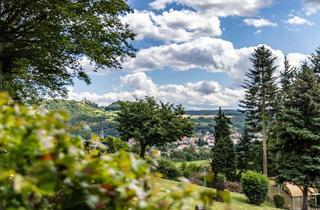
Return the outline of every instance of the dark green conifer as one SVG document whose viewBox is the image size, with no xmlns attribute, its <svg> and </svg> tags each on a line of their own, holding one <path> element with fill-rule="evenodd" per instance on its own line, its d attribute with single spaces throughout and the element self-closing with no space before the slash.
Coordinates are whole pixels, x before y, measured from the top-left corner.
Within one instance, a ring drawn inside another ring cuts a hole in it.
<svg viewBox="0 0 320 210">
<path fill-rule="evenodd" d="M 280 140 L 277 148 L 280 154 L 278 165 L 278 182 L 288 182 L 293 183 L 303 188 L 303 210 L 307 210 L 307 202 L 308 188 L 313 187 L 320 178 L 320 105 L 320 85 L 316 75 L 305 63 L 292 84 L 289 88 L 288 97 L 284 104 L 284 109 L 280 117 Z"/>
<path fill-rule="evenodd" d="M 230 137 L 231 132 L 230 129 L 231 122 L 229 118 L 225 116 L 220 107 L 218 115 L 215 118 L 216 125 L 214 126 L 215 132 L 215 144 L 212 150 L 212 160 L 211 165 L 212 169 L 215 174 L 221 173 L 226 176 L 228 180 L 234 179 L 235 171 L 236 170 L 235 157 L 234 145 Z"/>
</svg>

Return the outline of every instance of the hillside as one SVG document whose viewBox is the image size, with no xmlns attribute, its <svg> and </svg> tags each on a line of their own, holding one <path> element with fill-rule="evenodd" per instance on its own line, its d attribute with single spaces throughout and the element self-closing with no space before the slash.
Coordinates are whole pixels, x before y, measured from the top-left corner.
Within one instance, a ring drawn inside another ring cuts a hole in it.
<svg viewBox="0 0 320 210">
<path fill-rule="evenodd" d="M 107 136 L 108 135 L 117 136 L 118 134 L 116 130 L 115 124 L 113 120 L 116 115 L 115 113 L 110 111 L 106 111 L 102 108 L 101 108 L 96 104 L 86 101 L 82 102 L 71 100 L 46 100 L 42 105 L 45 109 L 50 110 L 61 110 L 65 111 L 70 114 L 70 119 L 69 124 L 72 128 L 72 133 L 79 135 L 86 139 L 89 139 L 91 135 L 90 133 L 92 132 L 99 135 L 103 135 Z M 82 128 L 85 124 L 90 127 L 87 130 Z"/>
</svg>

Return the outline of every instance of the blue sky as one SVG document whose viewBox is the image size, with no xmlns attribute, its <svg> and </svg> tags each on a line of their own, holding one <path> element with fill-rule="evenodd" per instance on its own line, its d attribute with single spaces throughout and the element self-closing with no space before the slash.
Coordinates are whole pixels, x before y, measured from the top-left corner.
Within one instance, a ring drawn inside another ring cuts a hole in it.
<svg viewBox="0 0 320 210">
<path fill-rule="evenodd" d="M 129 24 L 132 30 L 138 34 L 134 46 L 139 50 L 135 59 L 125 59 L 122 70 L 110 70 L 106 69 L 97 73 L 90 73 L 91 66 L 84 59 L 83 64 L 90 74 L 92 85 L 87 85 L 76 79 L 74 87 L 70 89 L 69 97 L 73 99 L 81 99 L 86 98 L 102 105 L 106 105 L 118 100 L 133 100 L 147 96 L 154 96 L 156 99 L 182 105 L 188 109 L 215 109 L 220 106 L 227 108 L 237 108 L 238 101 L 243 95 L 244 91 L 241 87 L 245 72 L 250 66 L 249 57 L 255 47 L 261 44 L 267 45 L 278 58 L 279 71 L 281 71 L 284 56 L 287 55 L 291 64 L 297 66 L 320 45 L 320 0 L 314 0 L 191 0 L 127 0 L 136 12 L 120 18 Z"/>
</svg>

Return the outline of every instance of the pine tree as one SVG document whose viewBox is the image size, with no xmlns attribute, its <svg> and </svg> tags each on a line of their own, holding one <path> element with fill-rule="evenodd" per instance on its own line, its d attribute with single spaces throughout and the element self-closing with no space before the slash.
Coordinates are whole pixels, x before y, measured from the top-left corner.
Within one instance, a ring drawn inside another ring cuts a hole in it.
<svg viewBox="0 0 320 210">
<path fill-rule="evenodd" d="M 291 84 L 294 77 L 295 71 L 296 73 L 296 68 L 292 67 L 289 62 L 286 56 L 285 59 L 284 64 L 284 68 L 283 72 L 279 73 L 281 74 L 280 85 L 281 83 L 281 95 L 285 98 L 288 93 L 290 84 Z"/>
<path fill-rule="evenodd" d="M 248 170 L 253 170 L 254 160 L 254 142 L 251 141 L 252 138 L 249 135 L 248 129 L 245 126 L 242 136 L 239 141 L 236 145 L 236 150 L 235 148 L 236 154 L 237 168 L 240 172 L 241 173 Z"/>
<path fill-rule="evenodd" d="M 257 134 L 261 133 L 263 145 L 263 171 L 267 176 L 267 147 L 268 129 L 274 115 L 276 102 L 276 94 L 277 88 L 275 82 L 274 71 L 275 73 L 277 66 L 275 65 L 276 57 L 272 56 L 272 51 L 268 49 L 264 45 L 256 48 L 250 59 L 254 67 L 245 74 L 247 78 L 243 86 L 246 90 L 245 96 L 244 100 L 241 100 L 240 103 L 241 110 L 246 116 L 246 125 L 248 125 L 249 132 L 253 134 Z"/>
<path fill-rule="evenodd" d="M 222 173 L 226 176 L 228 180 L 234 179 L 235 171 L 236 167 L 235 162 L 235 155 L 234 146 L 232 141 L 230 137 L 231 132 L 230 129 L 231 122 L 229 118 L 225 116 L 220 107 L 218 115 L 215 118 L 216 125 L 214 126 L 215 132 L 215 144 L 212 150 L 212 160 L 211 165 L 212 169 L 215 174 Z"/>
<path fill-rule="evenodd" d="M 296 77 L 295 81 L 290 85 L 288 97 L 284 105 L 284 109 L 280 117 L 281 122 L 280 133 L 280 141 L 277 148 L 280 153 L 278 164 L 278 182 L 289 182 L 302 187 L 303 189 L 303 210 L 307 210 L 308 207 L 307 202 L 308 188 L 315 186 L 316 182 L 320 180 L 320 107 L 320 85 L 316 75 L 306 64 L 304 64 L 301 71 Z"/>
<path fill-rule="evenodd" d="M 320 47 L 316 49 L 316 52 L 311 55 L 310 60 L 312 64 L 311 66 L 313 71 L 317 74 L 318 77 L 320 77 Z"/>
<path fill-rule="evenodd" d="M 273 176 L 277 174 L 277 160 L 279 157 L 279 155 L 276 149 L 276 146 L 279 141 L 279 126 L 280 122 L 279 118 L 279 114 L 283 111 L 284 107 L 285 100 L 286 100 L 289 93 L 289 89 L 294 79 L 294 77 L 296 73 L 296 68 L 291 66 L 286 56 L 285 58 L 284 65 L 284 69 L 280 73 L 280 86 L 277 92 L 276 97 L 276 103 L 274 109 L 275 117 L 274 115 L 274 120 L 273 120 L 269 129 L 268 150 L 268 171 L 269 175 Z"/>
</svg>

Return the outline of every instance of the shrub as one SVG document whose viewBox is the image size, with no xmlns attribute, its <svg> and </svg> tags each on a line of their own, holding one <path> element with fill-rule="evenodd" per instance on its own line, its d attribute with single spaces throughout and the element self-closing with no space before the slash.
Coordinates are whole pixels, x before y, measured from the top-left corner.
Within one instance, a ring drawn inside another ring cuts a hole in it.
<svg viewBox="0 0 320 210">
<path fill-rule="evenodd" d="M 227 190 L 223 190 L 225 191 L 217 191 L 217 198 L 216 200 L 220 202 L 231 203 L 231 195 L 229 191 Z"/>
<path fill-rule="evenodd" d="M 285 203 L 285 198 L 284 196 L 280 194 L 277 194 L 273 196 L 273 200 L 276 207 L 279 208 L 283 208 Z"/>
<path fill-rule="evenodd" d="M 215 183 L 215 176 L 213 172 L 211 171 L 207 171 L 205 176 L 204 177 L 204 181 L 206 186 L 209 187 L 214 187 Z"/>
<path fill-rule="evenodd" d="M 224 174 L 220 173 L 218 173 L 216 178 L 216 182 L 219 183 L 225 183 L 226 182 L 226 178 Z"/>
<path fill-rule="evenodd" d="M 107 151 L 110 153 L 114 153 L 121 150 L 128 151 L 130 151 L 130 148 L 127 142 L 124 142 L 124 141 L 120 139 L 115 137 L 110 136 L 106 138 L 101 140 L 101 142 L 107 146 Z"/>
<path fill-rule="evenodd" d="M 199 165 L 193 163 L 183 162 L 179 168 L 181 172 L 181 175 L 185 177 L 186 178 L 194 177 L 195 175 L 200 173 L 200 172 L 204 171 L 204 170 L 203 166 Z"/>
<path fill-rule="evenodd" d="M 180 171 L 176 165 L 171 161 L 167 159 L 160 159 L 158 162 L 157 171 L 164 175 L 164 177 L 168 179 L 175 180 L 182 175 Z"/>
<path fill-rule="evenodd" d="M 243 173 L 241 178 L 241 182 L 243 189 L 244 192 L 250 203 L 258 205 L 262 204 L 265 200 L 266 199 L 269 188 L 269 181 L 267 177 L 266 176 L 256 172 L 252 171 L 248 171 L 244 173 Z"/>
</svg>

